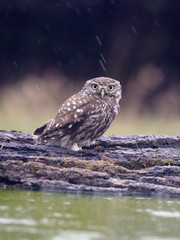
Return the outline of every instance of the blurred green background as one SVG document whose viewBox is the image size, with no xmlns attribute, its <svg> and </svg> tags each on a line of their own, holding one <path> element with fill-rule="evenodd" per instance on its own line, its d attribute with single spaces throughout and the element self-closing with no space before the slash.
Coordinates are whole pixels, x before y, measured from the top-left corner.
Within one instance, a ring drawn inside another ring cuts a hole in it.
<svg viewBox="0 0 180 240">
<path fill-rule="evenodd" d="M 0 1 L 0 27 L 1 31 L 0 48 L 0 129 L 32 132 L 37 127 L 56 115 L 57 110 L 66 98 L 79 91 L 87 79 L 100 76 L 106 76 L 114 78 L 122 82 L 123 94 L 121 102 L 121 112 L 109 129 L 105 134 L 135 134 L 139 133 L 180 135 L 180 70 L 179 66 L 180 58 L 180 23 L 179 19 L 180 1 L 176 0 L 139 0 L 135 1 L 129 0 L 70 0 L 66 1 L 60 0 L 55 1 L 41 0 L 11 1 Z"/>
</svg>

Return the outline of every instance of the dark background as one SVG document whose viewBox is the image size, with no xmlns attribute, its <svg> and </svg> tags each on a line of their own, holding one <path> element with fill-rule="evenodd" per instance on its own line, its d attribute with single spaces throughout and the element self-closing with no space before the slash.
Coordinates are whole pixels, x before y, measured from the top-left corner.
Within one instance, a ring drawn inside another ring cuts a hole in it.
<svg viewBox="0 0 180 240">
<path fill-rule="evenodd" d="M 180 111 L 179 103 L 180 79 L 180 13 L 180 0 L 174 0 L 58 0 L 54 1 L 44 0 L 7 0 L 0 3 L 0 89 L 7 85 L 21 81 L 30 75 L 40 76 L 50 69 L 50 70 L 67 77 L 67 81 L 76 82 L 81 85 L 88 79 L 99 76 L 108 76 L 120 80 L 123 88 L 125 107 L 133 107 L 137 109 L 138 115 L 148 109 L 158 112 L 164 102 L 164 107 L 168 113 L 167 109 L 175 109 L 176 113 Z"/>
</svg>

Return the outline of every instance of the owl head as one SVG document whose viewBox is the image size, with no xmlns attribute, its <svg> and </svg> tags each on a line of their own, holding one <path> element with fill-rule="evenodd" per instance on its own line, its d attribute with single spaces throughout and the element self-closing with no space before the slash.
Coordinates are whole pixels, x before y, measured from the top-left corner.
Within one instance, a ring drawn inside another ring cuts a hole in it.
<svg viewBox="0 0 180 240">
<path fill-rule="evenodd" d="M 82 90 L 84 92 L 85 90 L 86 94 L 94 95 L 93 96 L 101 99 L 102 100 L 107 102 L 108 103 L 113 103 L 114 101 L 117 103 L 120 101 L 121 97 L 121 86 L 119 81 L 110 78 L 104 77 L 97 77 L 99 78 L 94 78 L 87 81 L 84 86 Z"/>
</svg>

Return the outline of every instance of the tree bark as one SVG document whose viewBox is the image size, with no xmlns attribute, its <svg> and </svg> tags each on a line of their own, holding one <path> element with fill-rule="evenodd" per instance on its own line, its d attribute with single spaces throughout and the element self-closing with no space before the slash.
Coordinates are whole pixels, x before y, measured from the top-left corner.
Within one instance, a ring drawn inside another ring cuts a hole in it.
<svg viewBox="0 0 180 240">
<path fill-rule="evenodd" d="M 46 191 L 102 194 L 125 195 L 155 196 L 180 197 L 180 136 L 158 135 L 132 135 L 128 136 L 122 135 L 105 136 L 100 138 L 97 142 L 98 145 L 78 152 L 60 148 L 56 146 L 38 145 L 33 144 L 33 138 L 31 134 L 14 131 L 8 132 L 4 131 L 0 131 L 0 188 L 19 188 L 36 189 Z"/>
</svg>

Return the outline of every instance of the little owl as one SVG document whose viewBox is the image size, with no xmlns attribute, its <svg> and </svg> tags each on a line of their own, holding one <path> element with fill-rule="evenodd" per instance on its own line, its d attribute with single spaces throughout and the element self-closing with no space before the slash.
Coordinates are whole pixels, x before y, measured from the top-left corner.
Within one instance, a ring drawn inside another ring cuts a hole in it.
<svg viewBox="0 0 180 240">
<path fill-rule="evenodd" d="M 89 146 L 94 143 L 96 139 L 102 135 L 108 128 L 115 117 L 118 113 L 119 107 L 119 102 L 121 98 L 121 86 L 119 81 L 110 78 L 104 77 L 99 77 L 87 81 L 84 86 L 80 92 L 72 96 L 63 103 L 57 114 L 54 119 L 52 119 L 39 128 L 36 129 L 34 133 L 36 143 L 41 144 L 58 145 L 62 147 L 69 148 L 75 151 L 81 150 L 83 146 Z"/>
</svg>

